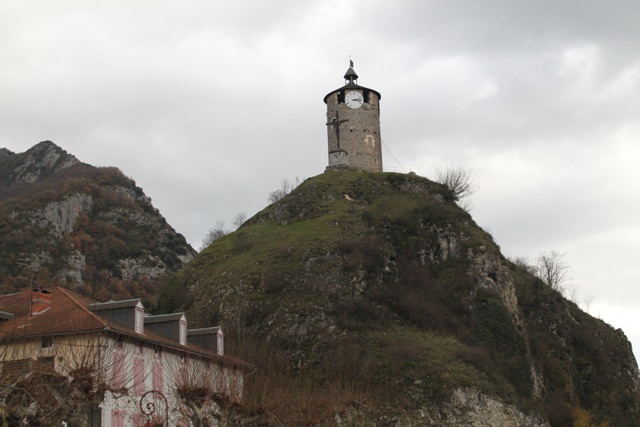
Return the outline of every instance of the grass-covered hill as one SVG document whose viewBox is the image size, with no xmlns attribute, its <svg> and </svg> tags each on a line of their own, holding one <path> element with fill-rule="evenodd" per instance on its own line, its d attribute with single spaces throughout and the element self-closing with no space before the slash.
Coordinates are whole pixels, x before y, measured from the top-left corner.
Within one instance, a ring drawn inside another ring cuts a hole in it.
<svg viewBox="0 0 640 427">
<path fill-rule="evenodd" d="M 196 254 L 184 238 L 174 230 L 154 207 L 141 188 L 115 168 L 96 167 L 83 163 L 50 141 L 44 141 L 23 153 L 14 153 L 6 149 L 0 149 L 0 292 L 5 293 L 31 286 L 45 286 L 62 285 L 98 299 L 137 297 L 154 300 L 164 278 L 180 268 Z"/>
<path fill-rule="evenodd" d="M 172 278 L 160 298 L 161 310 L 187 310 L 191 322 L 207 325 L 221 322 L 235 340 L 232 351 L 258 365 L 258 371 L 247 380 L 246 405 L 263 408 L 270 418 L 286 425 L 544 425 L 561 426 L 582 425 L 640 426 L 640 403 L 637 365 L 625 335 L 586 313 L 503 256 L 491 236 L 476 225 L 470 215 L 455 204 L 448 188 L 415 175 L 345 171 L 326 173 L 307 180 L 287 196 L 256 215 L 235 232 L 218 239 Z"/>
</svg>

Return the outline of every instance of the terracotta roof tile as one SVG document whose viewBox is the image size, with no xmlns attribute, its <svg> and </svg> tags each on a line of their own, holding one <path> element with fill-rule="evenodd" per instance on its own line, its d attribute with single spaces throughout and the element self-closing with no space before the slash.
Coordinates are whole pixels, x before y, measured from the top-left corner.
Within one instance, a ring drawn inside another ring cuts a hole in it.
<svg viewBox="0 0 640 427">
<path fill-rule="evenodd" d="M 77 295 L 78 299 L 69 296 L 69 291 L 59 288 L 54 288 L 33 294 L 45 297 L 48 302 L 49 308 L 42 309 L 47 303 L 33 304 L 41 308 L 40 314 L 32 315 L 32 292 L 28 290 L 15 294 L 0 296 L 0 311 L 11 313 L 15 316 L 8 320 L 0 322 L 0 338 L 8 338 L 58 334 L 63 333 L 70 333 L 89 330 L 101 329 L 107 326 L 105 322 L 90 312 L 83 306 L 84 298 Z"/>
</svg>

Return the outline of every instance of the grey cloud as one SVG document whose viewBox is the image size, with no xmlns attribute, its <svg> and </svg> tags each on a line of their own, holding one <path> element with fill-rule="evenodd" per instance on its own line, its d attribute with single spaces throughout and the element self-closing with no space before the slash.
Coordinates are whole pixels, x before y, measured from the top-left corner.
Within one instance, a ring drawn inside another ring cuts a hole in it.
<svg viewBox="0 0 640 427">
<path fill-rule="evenodd" d="M 19 153 L 43 139 L 51 139 L 86 163 L 117 166 L 142 186 L 171 224 L 198 247 L 208 228 L 245 210 L 250 216 L 265 206 L 268 193 L 279 186 L 282 178 L 309 177 L 323 172 L 327 159 L 324 94 L 340 86 L 351 54 L 362 84 L 381 91 L 382 138 L 394 157 L 385 153 L 385 164 L 432 177 L 434 168 L 450 162 L 468 165 L 474 172 L 480 188 L 472 200 L 476 221 L 490 229 L 507 256 L 530 255 L 549 249 L 575 252 L 573 272 L 577 282 L 598 300 L 628 305 L 629 286 L 640 278 L 628 257 L 598 256 L 595 247 L 622 254 L 634 251 L 632 236 L 627 242 L 621 235 L 638 236 L 640 225 L 634 214 L 640 207 L 640 177 L 634 171 L 640 163 L 638 113 L 640 105 L 640 28 L 636 21 L 640 7 L 636 1 L 418 1 L 310 0 L 214 2 L 205 0 L 89 3 L 77 0 L 59 4 L 41 0 L 0 5 L 0 146 Z M 611 276 L 607 283 L 596 282 L 588 265 L 601 261 Z M 634 324 L 621 325 L 640 346 L 640 332 Z"/>
</svg>

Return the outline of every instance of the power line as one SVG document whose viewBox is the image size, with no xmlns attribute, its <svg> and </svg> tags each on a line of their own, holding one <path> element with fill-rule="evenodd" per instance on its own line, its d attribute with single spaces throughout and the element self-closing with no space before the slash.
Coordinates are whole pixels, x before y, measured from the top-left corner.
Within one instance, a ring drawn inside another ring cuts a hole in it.
<svg viewBox="0 0 640 427">
<path fill-rule="evenodd" d="M 405 173 L 409 171 L 403 167 L 402 166 L 388 146 L 386 144 L 382 138 L 381 139 L 382 145 L 388 153 L 397 166 L 397 168 L 390 168 L 396 171 L 401 172 L 405 172 Z"/>
</svg>

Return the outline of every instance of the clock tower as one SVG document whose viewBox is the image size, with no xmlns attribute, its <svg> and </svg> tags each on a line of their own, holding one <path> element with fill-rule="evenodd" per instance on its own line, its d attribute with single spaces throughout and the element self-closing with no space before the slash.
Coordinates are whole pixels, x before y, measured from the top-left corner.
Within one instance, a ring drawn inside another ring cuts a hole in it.
<svg viewBox="0 0 640 427">
<path fill-rule="evenodd" d="M 383 172 L 382 159 L 379 112 L 380 93 L 357 84 L 358 77 L 353 68 L 353 61 L 349 61 L 351 65 L 344 76 L 345 82 L 344 86 L 331 92 L 324 97 L 324 101 L 327 106 L 328 147 L 329 163 L 326 170 L 335 170 L 354 169 L 375 172 Z"/>
</svg>

